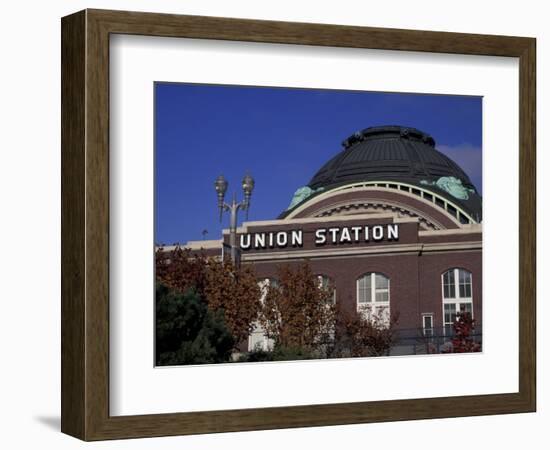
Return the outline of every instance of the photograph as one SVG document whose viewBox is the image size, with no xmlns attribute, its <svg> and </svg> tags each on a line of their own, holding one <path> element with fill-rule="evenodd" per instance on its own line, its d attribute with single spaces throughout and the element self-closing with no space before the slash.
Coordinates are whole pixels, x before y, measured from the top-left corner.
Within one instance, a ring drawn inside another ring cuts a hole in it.
<svg viewBox="0 0 550 450">
<path fill-rule="evenodd" d="M 476 96 L 237 85 L 179 83 L 158 81 L 154 85 L 154 157 L 155 221 L 154 240 L 155 316 L 155 366 L 384 357 L 425 357 L 482 351 L 483 304 L 482 293 L 483 153 L 482 149 L 483 97 Z"/>
</svg>

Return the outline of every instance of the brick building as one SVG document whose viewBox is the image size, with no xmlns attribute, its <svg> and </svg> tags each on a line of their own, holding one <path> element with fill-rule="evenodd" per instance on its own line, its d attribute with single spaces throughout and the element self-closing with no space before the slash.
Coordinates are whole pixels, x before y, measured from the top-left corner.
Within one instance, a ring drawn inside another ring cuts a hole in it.
<svg viewBox="0 0 550 450">
<path fill-rule="evenodd" d="M 242 264 L 253 264 L 260 280 L 276 282 L 277 265 L 292 265 L 308 259 L 315 274 L 335 288 L 335 301 L 345 308 L 353 308 L 388 319 L 391 312 L 399 312 L 400 349 L 402 353 L 417 352 L 418 338 L 427 337 L 443 342 L 450 335 L 457 311 L 463 310 L 471 312 L 476 320 L 478 334 L 482 320 L 482 216 L 481 199 L 469 177 L 456 163 L 436 149 L 433 138 L 419 130 L 396 126 L 368 128 L 343 141 L 343 149 L 317 172 L 306 186 L 298 189 L 287 210 L 274 220 L 243 223 L 237 230 Z M 229 244 L 229 231 L 225 230 L 222 240 L 190 242 L 186 245 L 193 249 L 204 248 L 209 254 L 218 254 Z M 249 348 L 257 344 L 269 345 L 260 328 L 250 337 Z"/>
</svg>

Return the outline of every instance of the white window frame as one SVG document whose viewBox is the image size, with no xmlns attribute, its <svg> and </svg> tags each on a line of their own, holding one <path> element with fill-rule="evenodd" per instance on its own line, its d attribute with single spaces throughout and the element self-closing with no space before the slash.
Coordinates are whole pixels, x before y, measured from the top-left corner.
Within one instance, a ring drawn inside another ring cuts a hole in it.
<svg viewBox="0 0 550 450">
<path fill-rule="evenodd" d="M 473 274 L 469 270 L 459 267 L 455 267 L 447 270 L 441 274 L 441 284 L 442 306 L 442 313 L 443 331 L 444 335 L 447 335 L 447 326 L 451 327 L 456 320 L 456 316 L 453 322 L 447 322 L 445 316 L 445 305 L 454 305 L 456 314 L 458 314 L 461 310 L 461 305 L 466 304 L 470 305 L 470 311 L 472 318 L 474 317 L 473 298 Z M 460 297 L 460 276 L 459 278 L 460 271 L 464 271 L 470 275 L 470 297 Z M 452 271 L 453 276 L 454 296 L 455 297 L 445 298 L 444 278 L 446 274 L 450 272 Z"/>
<path fill-rule="evenodd" d="M 422 332 L 424 337 L 426 337 L 430 338 L 434 336 L 434 332 L 435 328 L 434 323 L 434 314 L 432 313 L 422 313 Z M 425 318 L 430 316 L 431 320 L 431 327 L 426 327 Z M 426 332 L 429 331 L 429 333 Z"/>
<path fill-rule="evenodd" d="M 390 296 L 390 278 L 380 272 L 367 272 L 356 279 L 356 301 L 357 311 L 361 312 L 370 318 L 374 315 L 376 315 L 376 308 L 384 308 L 385 314 L 384 312 L 383 322 L 389 326 L 391 309 L 390 304 L 391 299 Z M 370 277 L 370 298 L 365 301 L 360 301 L 361 297 L 359 288 L 361 280 L 366 277 Z M 376 275 L 379 275 L 383 277 L 387 280 L 387 288 L 379 289 L 376 288 Z M 387 301 L 376 301 L 376 292 L 387 292 Z"/>
</svg>

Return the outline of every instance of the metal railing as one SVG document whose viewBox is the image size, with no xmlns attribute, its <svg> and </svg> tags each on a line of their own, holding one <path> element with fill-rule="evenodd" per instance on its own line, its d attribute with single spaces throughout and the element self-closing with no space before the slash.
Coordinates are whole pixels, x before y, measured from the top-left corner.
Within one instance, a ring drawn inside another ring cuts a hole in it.
<svg viewBox="0 0 550 450">
<path fill-rule="evenodd" d="M 415 329 L 400 329 L 395 331 L 395 340 L 390 351 L 390 355 L 411 355 L 441 353 L 448 352 L 452 347 L 452 341 L 456 336 L 452 326 L 437 327 L 426 329 L 419 328 Z M 474 343 L 482 345 L 482 326 L 476 325 L 469 337 Z"/>
<path fill-rule="evenodd" d="M 427 329 L 417 328 L 401 329 L 393 330 L 390 348 L 386 350 L 380 355 L 389 356 L 399 356 L 450 353 L 453 349 L 453 340 L 456 336 L 453 327 L 451 325 L 444 327 L 435 327 Z M 352 353 L 351 348 L 353 344 L 349 343 L 344 339 L 336 340 L 329 338 L 322 341 L 321 347 L 326 350 L 326 357 L 330 358 L 347 357 Z M 482 329 L 479 324 L 472 331 L 468 339 L 482 348 Z"/>
</svg>

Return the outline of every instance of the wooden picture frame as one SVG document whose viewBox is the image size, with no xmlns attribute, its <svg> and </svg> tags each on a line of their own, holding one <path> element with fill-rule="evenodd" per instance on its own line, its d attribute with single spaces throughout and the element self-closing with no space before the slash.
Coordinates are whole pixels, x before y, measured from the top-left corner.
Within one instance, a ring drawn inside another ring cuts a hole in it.
<svg viewBox="0 0 550 450">
<path fill-rule="evenodd" d="M 86 10 L 62 18 L 62 408 L 61 427 L 63 432 L 84 440 L 130 438 L 390 421 L 525 412 L 535 411 L 536 403 L 536 257 L 535 73 L 536 42 L 533 38 L 513 37 L 252 20 L 99 10 Z M 252 409 L 125 416 L 109 416 L 109 38 L 110 34 L 122 34 L 324 46 L 514 57 L 519 58 L 519 122 L 520 126 L 519 259 L 519 392 L 499 394 L 263 408 Z"/>
</svg>

